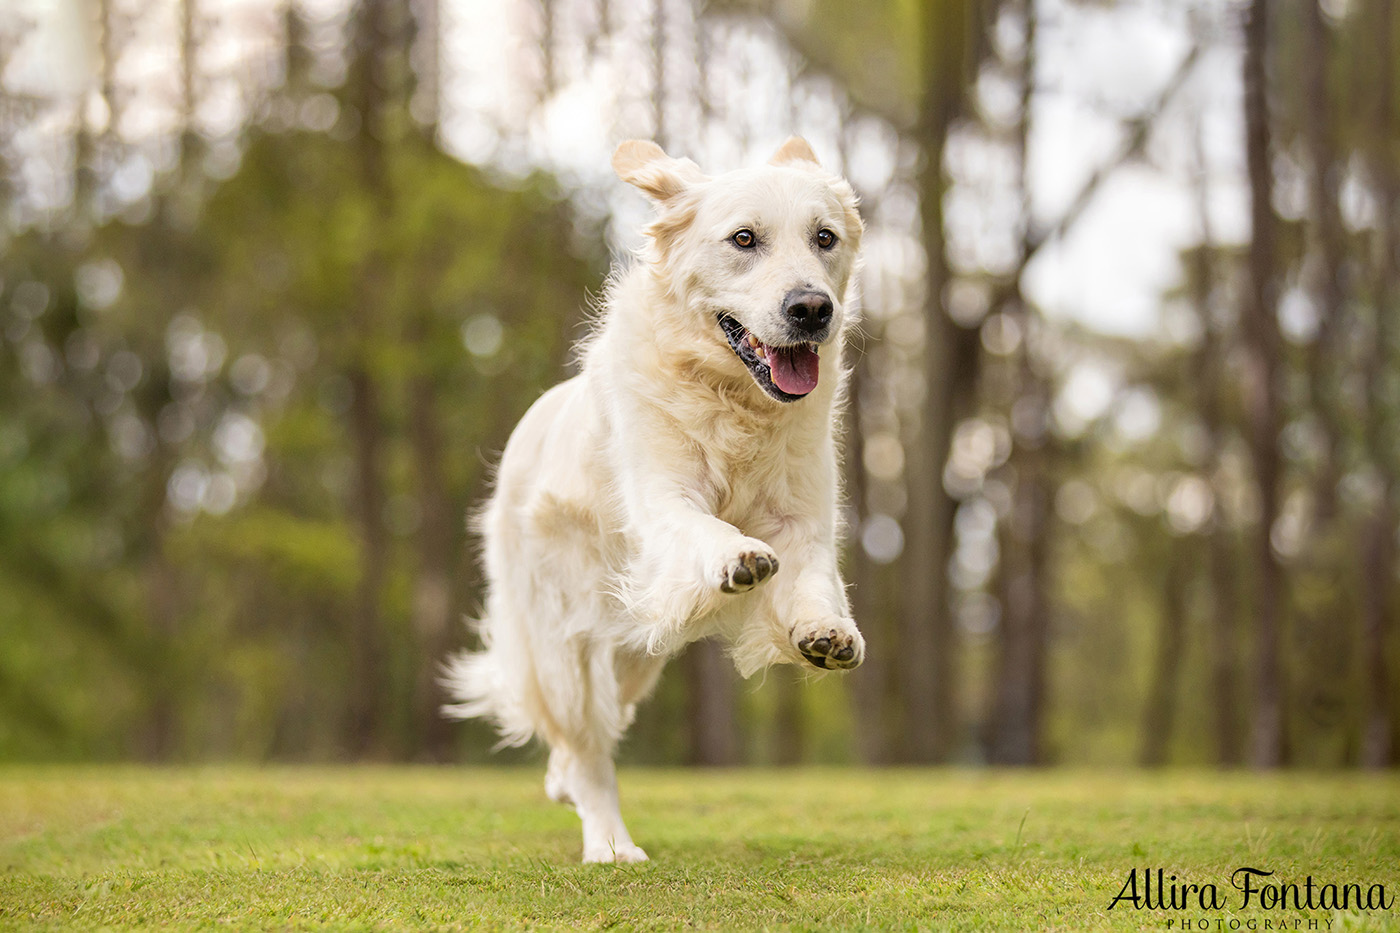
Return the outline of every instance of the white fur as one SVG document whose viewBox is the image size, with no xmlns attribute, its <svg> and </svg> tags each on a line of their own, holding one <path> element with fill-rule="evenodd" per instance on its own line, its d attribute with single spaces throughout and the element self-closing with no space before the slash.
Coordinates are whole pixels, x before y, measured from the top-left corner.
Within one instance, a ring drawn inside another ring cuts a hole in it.
<svg viewBox="0 0 1400 933">
<path fill-rule="evenodd" d="M 445 680 L 458 703 L 445 709 L 451 717 L 488 717 L 510 745 L 538 736 L 551 748 L 545 789 L 553 799 L 573 803 L 583 821 L 584 861 L 636 861 L 647 857 L 631 840 L 619 811 L 612 752 L 667 660 L 687 643 L 715 634 L 725 639 L 744 677 L 774 662 L 805 663 L 797 646 L 821 638 L 854 649 L 853 668 L 864 654 L 837 567 L 838 462 L 833 432 L 843 381 L 841 344 L 852 317 L 846 305 L 862 229 L 851 187 L 819 167 L 805 143 L 794 137 L 763 167 L 708 178 L 691 162 L 672 159 L 651 143 L 624 142 L 613 159 L 617 173 L 653 198 L 659 213 L 639 261 L 610 279 L 594 332 L 581 349 L 581 374 L 547 391 L 522 418 L 504 451 L 493 496 L 479 518 L 489 592 L 479 630 L 485 649 L 453 658 Z M 801 400 L 783 403 L 765 394 L 731 348 L 716 319 L 724 311 L 766 343 L 783 343 L 783 298 L 794 288 L 820 288 L 834 300 L 831 334 L 822 348 L 818 386 Z M 779 571 L 742 593 L 720 589 L 738 567 L 761 557 L 779 561 Z M 740 227 L 762 231 L 763 250 L 743 252 L 729 239 Z M 839 238 L 829 251 L 814 246 L 815 230 L 825 227 Z"/>
</svg>

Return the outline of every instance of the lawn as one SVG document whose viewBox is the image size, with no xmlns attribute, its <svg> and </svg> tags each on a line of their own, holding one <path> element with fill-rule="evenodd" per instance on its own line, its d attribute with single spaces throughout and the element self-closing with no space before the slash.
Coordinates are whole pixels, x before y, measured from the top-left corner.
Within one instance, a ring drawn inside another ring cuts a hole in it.
<svg viewBox="0 0 1400 933">
<path fill-rule="evenodd" d="M 576 816 L 543 797 L 542 769 L 264 768 L 11 767 L 0 769 L 0 928 L 466 929 L 491 928 L 672 929 L 1183 929 L 1377 929 L 1400 930 L 1400 905 L 1384 911 L 1243 907 L 1229 876 L 1243 865 L 1277 873 L 1254 881 L 1325 884 L 1384 885 L 1387 901 L 1400 897 L 1400 780 L 1395 777 L 1231 774 L 808 770 L 694 771 L 628 770 L 620 779 L 630 828 L 654 860 L 642 865 L 582 866 Z M 1163 909 L 1113 902 L 1134 870 L 1143 895 L 1143 873 L 1161 868 L 1167 885 L 1216 884 L 1224 906 Z"/>
</svg>

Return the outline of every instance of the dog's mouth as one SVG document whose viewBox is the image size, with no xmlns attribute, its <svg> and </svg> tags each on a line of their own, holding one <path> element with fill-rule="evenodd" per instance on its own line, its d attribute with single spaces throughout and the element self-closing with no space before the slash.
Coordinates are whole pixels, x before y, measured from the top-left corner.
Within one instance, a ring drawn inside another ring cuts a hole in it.
<svg viewBox="0 0 1400 933">
<path fill-rule="evenodd" d="M 720 314 L 718 320 L 728 342 L 736 355 L 746 366 L 756 383 L 773 398 L 783 402 L 797 401 L 812 392 L 818 384 L 820 362 L 817 345 L 812 343 L 799 343 L 781 347 L 766 345 L 730 315 Z"/>
</svg>

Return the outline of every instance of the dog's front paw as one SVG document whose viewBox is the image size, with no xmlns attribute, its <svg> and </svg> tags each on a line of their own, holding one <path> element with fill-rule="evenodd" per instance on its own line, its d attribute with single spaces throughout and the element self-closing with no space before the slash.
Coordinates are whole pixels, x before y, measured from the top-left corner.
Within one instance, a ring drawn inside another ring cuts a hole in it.
<svg viewBox="0 0 1400 933">
<path fill-rule="evenodd" d="M 792 641 L 805 659 L 816 667 L 824 669 L 853 669 L 863 661 L 864 648 L 863 638 L 849 619 L 842 619 L 835 623 L 825 623 L 795 626 L 792 635 Z"/>
<path fill-rule="evenodd" d="M 755 547 L 743 550 L 726 560 L 720 570 L 719 589 L 726 593 L 741 593 L 752 589 L 776 573 L 779 568 L 778 558 L 774 553 L 760 542 L 752 541 Z"/>
</svg>

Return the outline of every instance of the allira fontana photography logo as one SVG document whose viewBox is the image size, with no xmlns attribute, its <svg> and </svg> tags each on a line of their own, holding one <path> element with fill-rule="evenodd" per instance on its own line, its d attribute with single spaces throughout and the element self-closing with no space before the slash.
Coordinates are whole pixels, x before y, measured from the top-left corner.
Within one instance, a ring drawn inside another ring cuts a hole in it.
<svg viewBox="0 0 1400 933">
<path fill-rule="evenodd" d="M 1333 920 L 1321 918 L 1300 918 L 1290 915 L 1305 911 L 1343 911 L 1353 913 L 1388 911 L 1394 907 L 1395 897 L 1387 892 L 1384 883 L 1343 879 L 1319 881 L 1308 875 L 1300 881 L 1276 877 L 1274 871 L 1241 865 L 1230 874 L 1227 883 L 1190 881 L 1162 869 L 1131 869 L 1117 895 L 1108 903 L 1108 910 L 1130 908 L 1137 910 L 1177 911 L 1182 913 L 1165 920 L 1168 929 L 1194 930 L 1221 929 L 1276 930 L 1331 929 Z M 1201 916 L 1202 912 L 1269 913 L 1264 917 Z"/>
</svg>

